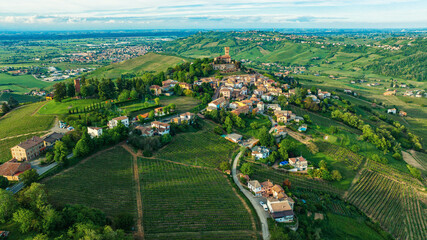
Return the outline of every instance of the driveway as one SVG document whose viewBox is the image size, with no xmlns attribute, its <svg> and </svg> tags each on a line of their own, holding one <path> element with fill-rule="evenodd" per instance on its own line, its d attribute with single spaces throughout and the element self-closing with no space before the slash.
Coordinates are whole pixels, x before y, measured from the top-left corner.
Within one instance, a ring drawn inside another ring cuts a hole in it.
<svg viewBox="0 0 427 240">
<path fill-rule="evenodd" d="M 260 197 L 256 197 L 250 192 L 243 187 L 237 177 L 237 165 L 242 152 L 239 152 L 239 153 L 235 158 L 233 162 L 232 169 L 232 173 L 233 179 L 236 184 L 239 188 L 250 201 L 256 211 L 257 214 L 260 220 L 262 229 L 263 239 L 266 240 L 270 239 L 270 235 L 269 233 L 267 219 L 269 216 L 267 212 L 264 209 L 259 203 L 259 202 L 264 199 Z"/>
</svg>

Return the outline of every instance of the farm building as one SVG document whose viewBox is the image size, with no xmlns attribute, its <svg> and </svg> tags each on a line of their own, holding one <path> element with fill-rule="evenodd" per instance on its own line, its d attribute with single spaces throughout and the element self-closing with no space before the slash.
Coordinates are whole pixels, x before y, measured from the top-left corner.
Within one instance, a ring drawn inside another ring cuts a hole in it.
<svg viewBox="0 0 427 240">
<path fill-rule="evenodd" d="M 295 167 L 298 171 L 302 171 L 307 170 L 307 167 L 308 163 L 306 159 L 301 156 L 299 157 L 293 158 L 289 158 L 288 160 L 290 165 Z"/>
<path fill-rule="evenodd" d="M 44 141 L 43 139 L 37 136 L 35 136 L 11 148 L 12 157 L 18 160 L 30 160 L 40 155 L 41 152 L 45 150 L 45 146 Z"/>
<path fill-rule="evenodd" d="M 0 166 L 0 176 L 2 176 L 6 178 L 10 181 L 19 181 L 19 175 L 28 170 L 31 169 L 31 165 L 28 161 L 21 162 L 16 159 L 13 159 L 1 165 Z"/>
<path fill-rule="evenodd" d="M 239 143 L 242 139 L 242 135 L 237 134 L 235 133 L 231 133 L 233 134 L 229 134 L 225 136 L 225 140 L 226 139 L 230 141 L 235 143 Z"/>
<path fill-rule="evenodd" d="M 124 125 L 124 126 L 129 127 L 129 118 L 126 116 L 122 116 L 114 118 L 108 122 L 108 127 L 111 129 L 117 126 L 119 121 L 120 122 Z"/>
<path fill-rule="evenodd" d="M 101 136 L 103 132 L 102 133 L 102 128 L 98 127 L 88 127 L 87 129 L 88 133 L 91 137 L 92 138 Z"/>
</svg>

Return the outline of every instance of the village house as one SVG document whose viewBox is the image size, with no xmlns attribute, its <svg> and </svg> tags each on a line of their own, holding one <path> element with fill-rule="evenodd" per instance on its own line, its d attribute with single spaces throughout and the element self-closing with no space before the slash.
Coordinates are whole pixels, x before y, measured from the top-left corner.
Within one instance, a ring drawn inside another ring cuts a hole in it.
<svg viewBox="0 0 427 240">
<path fill-rule="evenodd" d="M 207 110 L 209 111 L 212 110 L 216 110 L 227 107 L 228 103 L 227 100 L 223 97 L 219 97 L 221 98 L 218 98 L 209 103 L 208 106 Z"/>
<path fill-rule="evenodd" d="M 154 115 L 157 116 L 162 116 L 166 114 L 164 111 L 164 108 L 162 107 L 157 107 L 159 108 L 155 108 L 154 111 Z"/>
<path fill-rule="evenodd" d="M 179 86 L 183 89 L 191 90 L 192 86 L 191 84 L 183 82 L 181 82 L 180 81 Z"/>
<path fill-rule="evenodd" d="M 284 126 L 279 125 L 275 127 L 274 126 L 272 133 L 275 137 L 283 137 L 287 135 L 286 127 Z"/>
<path fill-rule="evenodd" d="M 348 89 L 344 89 L 344 93 L 352 93 L 352 90 Z"/>
<path fill-rule="evenodd" d="M 155 128 L 155 133 L 157 133 L 161 135 L 168 134 L 169 134 L 170 130 L 170 125 L 167 123 L 160 122 L 158 121 L 154 121 L 152 122 L 151 123 L 151 127 L 154 128 Z"/>
<path fill-rule="evenodd" d="M 220 96 L 230 99 L 231 97 L 232 90 L 229 88 L 221 88 L 220 91 Z"/>
<path fill-rule="evenodd" d="M 31 169 L 31 165 L 30 163 L 26 161 L 22 162 L 17 160 L 18 159 L 13 159 L 1 165 L 0 166 L 0 176 L 2 176 L 6 178 L 10 181 L 19 181 L 19 176 L 24 172 Z"/>
<path fill-rule="evenodd" d="M 185 113 L 184 113 L 179 116 L 181 121 L 182 122 L 186 121 L 189 124 L 193 123 L 194 120 L 196 116 L 194 113 L 187 112 Z"/>
<path fill-rule="evenodd" d="M 120 121 L 124 126 L 129 127 L 129 118 L 126 116 L 121 116 L 119 117 L 113 118 L 113 119 L 109 121 L 107 125 L 111 129 L 117 126 Z"/>
<path fill-rule="evenodd" d="M 396 108 L 391 108 L 393 109 L 389 109 L 388 108 L 387 113 L 392 114 L 396 114 L 397 112 Z"/>
<path fill-rule="evenodd" d="M 242 139 L 242 135 L 237 134 L 235 133 L 231 133 L 233 134 L 229 134 L 225 136 L 225 140 L 226 139 L 234 143 L 239 143 Z"/>
<path fill-rule="evenodd" d="M 267 148 L 263 146 L 254 146 L 256 147 L 252 148 L 252 152 L 251 154 L 256 160 L 261 159 L 267 158 L 269 156 L 270 150 Z"/>
<path fill-rule="evenodd" d="M 151 85 L 153 86 L 149 86 L 151 87 L 149 88 L 152 93 L 157 96 L 162 94 L 162 87 L 161 87 L 157 85 Z"/>
<path fill-rule="evenodd" d="M 281 106 L 280 108 L 279 104 L 268 104 L 267 107 L 267 109 L 272 109 L 274 111 L 281 111 Z"/>
<path fill-rule="evenodd" d="M 154 129 L 150 126 L 145 126 L 147 127 L 142 126 L 138 126 L 134 128 L 138 130 L 141 132 L 141 136 L 143 136 L 150 137 L 154 135 Z"/>
<path fill-rule="evenodd" d="M 303 171 L 307 170 L 308 163 L 306 159 L 301 156 L 299 157 L 293 158 L 289 158 L 288 160 L 290 165 L 294 167 L 299 171 Z"/>
<path fill-rule="evenodd" d="M 44 146 L 47 148 L 52 148 L 57 141 L 61 140 L 64 135 L 62 133 L 58 133 L 54 132 L 52 133 L 50 133 L 44 136 L 42 136 L 44 142 Z"/>
<path fill-rule="evenodd" d="M 149 112 L 143 114 L 141 114 L 137 116 L 137 119 L 140 120 L 144 120 L 149 118 Z"/>
<path fill-rule="evenodd" d="M 274 198 L 268 198 L 267 201 L 267 206 L 269 210 L 271 216 L 275 221 L 280 222 L 292 222 L 294 218 L 294 214 L 293 209 L 290 204 L 288 200 L 281 201 L 280 199 Z"/>
<path fill-rule="evenodd" d="M 90 138 L 95 138 L 101 136 L 103 132 L 102 128 L 98 127 L 88 127 L 87 130 L 88 134 L 92 137 Z"/>
<path fill-rule="evenodd" d="M 407 113 L 403 111 L 399 111 L 399 116 L 404 117 L 408 116 L 407 115 Z"/>
<path fill-rule="evenodd" d="M 296 115 L 291 112 L 293 111 L 275 111 L 275 115 L 277 119 L 277 122 L 282 123 L 286 123 L 295 119 L 296 117 Z"/>
<path fill-rule="evenodd" d="M 262 187 L 258 180 L 251 180 L 253 181 L 248 181 L 248 186 L 249 190 L 253 192 L 255 195 L 256 196 L 261 196 L 262 194 Z"/>
<path fill-rule="evenodd" d="M 325 91 L 321 91 L 321 89 L 318 90 L 318 95 L 317 95 L 319 99 L 321 99 L 330 98 L 331 96 L 331 94 L 329 92 Z"/>
<path fill-rule="evenodd" d="M 396 92 L 398 91 L 394 90 L 389 90 L 391 91 L 387 91 L 382 94 L 385 96 L 389 96 L 396 95 Z"/>
<path fill-rule="evenodd" d="M 262 95 L 261 98 L 263 100 L 269 102 L 273 100 L 273 97 L 271 93 L 266 93 Z"/>
<path fill-rule="evenodd" d="M 174 80 L 170 79 L 163 81 L 162 82 L 163 89 L 167 91 L 168 90 L 171 88 L 175 87 L 175 86 L 178 82 Z"/>
<path fill-rule="evenodd" d="M 245 105 L 245 106 L 238 107 L 238 108 L 232 111 L 231 112 L 231 113 L 236 115 L 239 116 L 241 114 L 245 114 L 245 115 L 249 113 L 250 109 L 249 106 Z"/>
<path fill-rule="evenodd" d="M 40 155 L 41 152 L 45 150 L 44 140 L 37 136 L 35 136 L 11 148 L 11 153 L 13 158 L 21 161 L 26 160 L 30 160 L 35 158 Z"/>
<path fill-rule="evenodd" d="M 257 107 L 259 112 L 262 113 L 263 113 L 265 109 L 265 105 L 264 102 L 261 101 L 257 103 Z"/>
</svg>

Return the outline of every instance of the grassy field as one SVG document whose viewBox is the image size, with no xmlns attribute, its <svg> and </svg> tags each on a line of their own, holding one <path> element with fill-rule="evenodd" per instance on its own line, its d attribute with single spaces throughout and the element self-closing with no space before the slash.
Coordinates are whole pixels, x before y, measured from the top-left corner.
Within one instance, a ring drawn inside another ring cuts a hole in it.
<svg viewBox="0 0 427 240">
<path fill-rule="evenodd" d="M 390 176 L 368 170 L 364 170 L 358 182 L 350 190 L 347 200 L 352 203 L 364 212 L 370 217 L 381 224 L 387 230 L 397 239 L 426 239 L 427 235 L 425 219 L 425 213 L 426 209 L 422 201 L 412 188 L 401 183 L 400 179 L 396 179 Z"/>
<path fill-rule="evenodd" d="M 100 68 L 91 73 L 88 77 L 107 78 L 119 78 L 122 74 L 131 73 L 138 75 L 141 75 L 145 72 L 156 72 L 165 71 L 169 67 L 173 67 L 176 65 L 185 61 L 185 59 L 179 57 L 173 56 L 164 55 L 153 53 L 148 53 L 148 54 L 128 60 L 123 62 L 112 64 L 108 66 Z"/>
<path fill-rule="evenodd" d="M 114 216 L 121 213 L 128 213 L 136 216 L 136 201 L 132 171 L 132 156 L 125 150 L 120 145 L 112 149 L 95 156 L 61 173 L 46 180 L 44 183 L 49 192 L 50 197 L 53 204 L 58 206 L 62 206 L 66 204 L 81 204 L 102 210 L 109 216 Z"/>
<path fill-rule="evenodd" d="M 48 101 L 38 112 L 39 114 L 48 115 L 57 115 L 68 114 L 69 110 L 78 109 L 82 110 L 83 108 L 92 104 L 102 102 L 102 100 L 96 99 L 75 99 L 67 98 L 69 99 L 65 99 L 61 102 L 52 101 Z"/>
<path fill-rule="evenodd" d="M 384 239 L 383 237 L 373 230 L 373 229 L 366 225 L 363 218 L 359 218 L 349 217 L 339 215 L 331 213 L 328 213 L 327 216 L 331 232 L 328 232 L 328 237 L 331 237 L 333 239 L 358 239 L 363 240 L 367 239 L 374 240 L 380 240 Z"/>
<path fill-rule="evenodd" d="M 41 106 L 47 102 L 39 102 L 36 103 L 25 105 L 8 113 L 8 114 L 0 118 L 0 139 L 6 137 L 13 136 L 17 136 L 17 135 L 48 130 L 52 127 L 54 120 L 55 116 L 42 116 L 35 114 Z"/>
<path fill-rule="evenodd" d="M 172 142 L 154 154 L 156 158 L 172 160 L 172 161 L 179 162 L 196 166 L 202 166 L 216 168 L 218 167 L 220 162 L 225 161 L 229 161 L 233 151 L 236 147 L 236 145 L 213 133 L 213 124 L 209 122 L 204 122 L 203 125 L 204 125 L 203 129 L 196 132 L 177 134 L 179 135 L 174 136 Z"/>
<path fill-rule="evenodd" d="M 239 132 L 246 137 L 257 137 L 257 135 L 259 131 L 260 128 L 265 127 L 268 129 L 270 129 L 271 125 L 271 123 L 268 117 L 261 115 L 257 115 L 256 118 L 252 119 L 248 118 L 243 118 L 246 127 L 243 129 L 239 129 Z M 256 122 L 258 126 L 258 128 L 256 129 L 252 129 L 250 125 L 250 124 L 254 122 Z"/>
<path fill-rule="evenodd" d="M 215 170 L 197 168 L 159 160 L 142 158 L 139 162 L 143 208 L 143 224 L 146 239 L 256 239 L 256 234 L 251 223 L 250 215 L 234 192 L 228 180 L 219 172 Z"/>
<path fill-rule="evenodd" d="M 0 90 L 6 89 L 10 89 L 17 93 L 24 94 L 22 93 L 28 92 L 31 90 L 38 90 L 40 89 L 49 87 L 53 85 L 55 83 L 50 82 L 46 82 L 35 79 L 33 76 L 29 75 L 13 76 L 8 74 L 2 73 L 0 73 Z"/>
</svg>

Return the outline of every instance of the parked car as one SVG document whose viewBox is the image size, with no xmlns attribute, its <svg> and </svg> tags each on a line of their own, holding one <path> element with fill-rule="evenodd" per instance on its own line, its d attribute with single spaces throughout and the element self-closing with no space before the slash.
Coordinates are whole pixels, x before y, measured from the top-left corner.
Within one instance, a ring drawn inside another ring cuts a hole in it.
<svg viewBox="0 0 427 240">
<path fill-rule="evenodd" d="M 268 211 L 268 209 L 267 205 L 264 204 L 263 207 L 266 212 Z"/>
<path fill-rule="evenodd" d="M 264 206 L 266 204 L 262 201 L 259 202 L 261 206 Z"/>
</svg>

